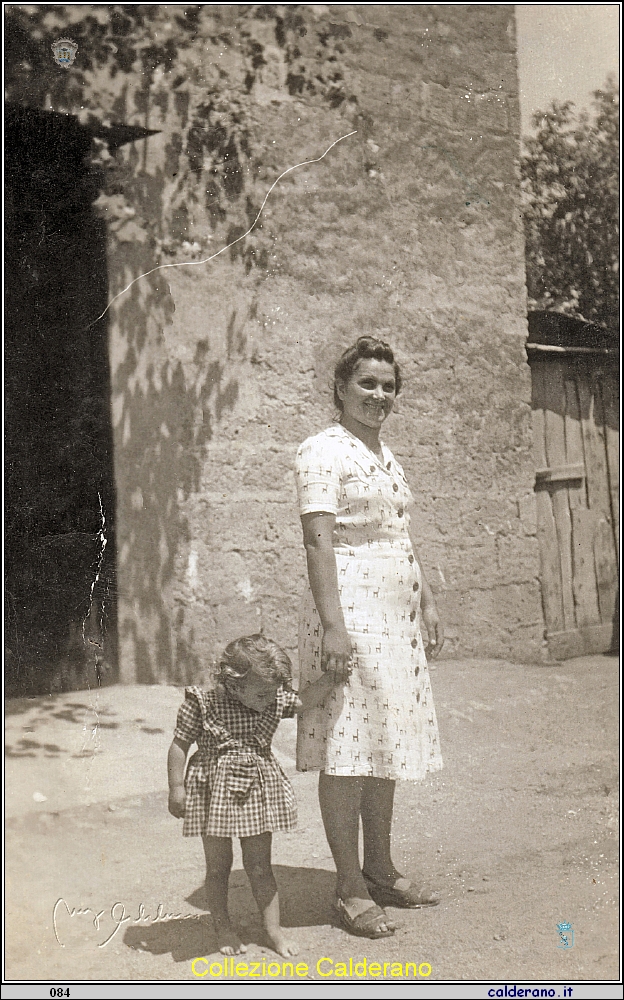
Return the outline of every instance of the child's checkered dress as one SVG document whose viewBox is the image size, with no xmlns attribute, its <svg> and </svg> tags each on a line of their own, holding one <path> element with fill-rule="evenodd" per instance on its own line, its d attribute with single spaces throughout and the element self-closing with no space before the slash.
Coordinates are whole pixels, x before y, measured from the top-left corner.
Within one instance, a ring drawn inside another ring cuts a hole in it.
<svg viewBox="0 0 624 1000">
<path fill-rule="evenodd" d="M 281 719 L 293 716 L 297 700 L 296 692 L 279 688 L 275 702 L 261 713 L 246 707 L 229 695 L 222 686 L 213 691 L 204 691 L 197 687 L 185 688 L 185 701 L 179 710 L 174 735 L 185 742 L 197 743 L 198 749 L 189 762 L 185 779 L 186 805 L 183 836 L 249 837 L 276 831 L 292 831 L 296 826 L 296 801 L 290 781 L 271 752 L 271 741 Z"/>
</svg>

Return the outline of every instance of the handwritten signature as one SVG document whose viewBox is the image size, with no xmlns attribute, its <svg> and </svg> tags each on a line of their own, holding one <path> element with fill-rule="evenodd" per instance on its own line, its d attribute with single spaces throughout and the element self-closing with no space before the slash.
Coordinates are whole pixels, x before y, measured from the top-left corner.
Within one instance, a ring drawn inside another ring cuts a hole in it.
<svg viewBox="0 0 624 1000">
<path fill-rule="evenodd" d="M 98 943 L 98 948 L 102 948 L 111 942 L 122 926 L 126 924 L 153 924 L 172 920 L 201 919 L 202 914 L 192 914 L 170 913 L 166 912 L 162 903 L 158 904 L 155 915 L 147 913 L 143 903 L 139 904 L 136 917 L 126 911 L 124 904 L 120 901 L 113 903 L 109 910 L 105 909 L 98 911 L 90 907 L 70 907 L 62 897 L 54 903 L 52 919 L 54 934 L 58 944 L 62 947 L 67 946 L 60 940 L 57 920 L 64 911 L 71 918 L 89 916 L 95 930 L 100 932 L 105 915 L 110 914 L 110 918 L 115 926 L 112 931 L 104 941 Z"/>
</svg>

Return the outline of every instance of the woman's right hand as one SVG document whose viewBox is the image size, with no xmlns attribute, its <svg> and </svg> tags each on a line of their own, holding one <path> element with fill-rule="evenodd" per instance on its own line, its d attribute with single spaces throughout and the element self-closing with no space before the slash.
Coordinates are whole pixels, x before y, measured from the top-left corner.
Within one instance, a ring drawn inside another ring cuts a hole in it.
<svg viewBox="0 0 624 1000">
<path fill-rule="evenodd" d="M 184 818 L 185 813 L 186 797 L 184 786 L 173 786 L 169 791 L 168 810 L 176 818 Z"/>
<path fill-rule="evenodd" d="M 336 683 L 344 683 L 350 676 L 352 669 L 352 643 L 345 626 L 333 626 L 324 630 L 322 644 L 321 667 L 322 671 L 334 673 Z"/>
</svg>

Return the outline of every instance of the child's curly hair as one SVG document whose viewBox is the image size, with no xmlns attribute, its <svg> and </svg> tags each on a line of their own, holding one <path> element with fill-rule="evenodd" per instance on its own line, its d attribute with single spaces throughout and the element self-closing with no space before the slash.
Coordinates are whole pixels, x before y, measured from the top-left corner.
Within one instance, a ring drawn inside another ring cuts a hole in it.
<svg viewBox="0 0 624 1000">
<path fill-rule="evenodd" d="M 222 655 L 218 665 L 218 680 L 223 683 L 242 680 L 249 674 L 254 674 L 269 682 L 278 683 L 288 686 L 292 678 L 292 663 L 286 652 L 275 642 L 262 634 L 254 634 L 239 638 L 229 643 Z"/>
</svg>

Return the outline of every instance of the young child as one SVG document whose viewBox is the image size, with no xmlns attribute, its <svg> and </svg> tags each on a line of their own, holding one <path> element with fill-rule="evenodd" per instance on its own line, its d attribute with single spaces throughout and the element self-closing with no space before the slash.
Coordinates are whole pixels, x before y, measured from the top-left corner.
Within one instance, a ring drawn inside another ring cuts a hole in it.
<svg viewBox="0 0 624 1000">
<path fill-rule="evenodd" d="M 235 640 L 226 647 L 219 665 L 218 683 L 214 691 L 187 687 L 168 756 L 169 810 L 176 818 L 184 818 L 183 836 L 202 836 L 206 862 L 206 893 L 221 953 L 232 956 L 246 950 L 231 925 L 227 904 L 228 881 L 233 859 L 231 836 L 239 836 L 244 866 L 271 945 L 283 957 L 297 954 L 296 943 L 289 939 L 280 924 L 279 901 L 271 863 L 271 838 L 274 831 L 292 831 L 296 825 L 296 802 L 291 784 L 271 751 L 271 742 L 280 720 L 313 707 L 327 697 L 338 679 L 334 672 L 323 673 L 299 695 L 290 688 L 291 664 L 289 657 L 275 642 L 258 633 Z M 184 777 L 186 758 L 192 742 L 198 745 Z"/>
</svg>

